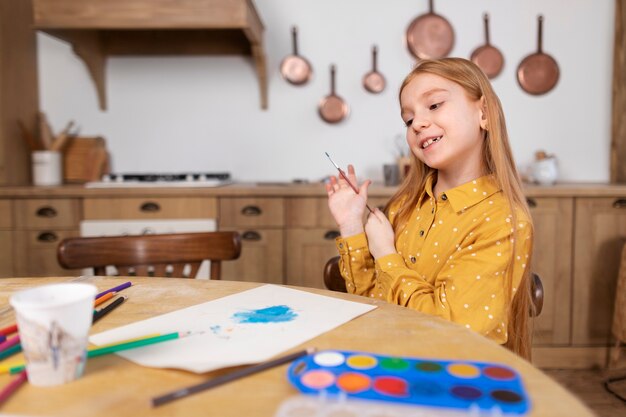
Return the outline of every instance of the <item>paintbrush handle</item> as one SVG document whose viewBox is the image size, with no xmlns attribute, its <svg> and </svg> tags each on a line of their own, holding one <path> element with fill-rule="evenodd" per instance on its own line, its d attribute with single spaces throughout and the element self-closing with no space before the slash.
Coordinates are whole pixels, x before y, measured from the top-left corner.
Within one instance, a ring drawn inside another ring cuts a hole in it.
<svg viewBox="0 0 626 417">
<path fill-rule="evenodd" d="M 353 190 L 356 194 L 359 194 L 359 190 L 356 187 L 348 178 L 344 171 L 340 168 L 338 168 L 339 173 L 340 175 L 348 184 Z M 373 213 L 373 211 L 366 202 L 366 208 L 370 211 L 368 212 Z"/>
</svg>

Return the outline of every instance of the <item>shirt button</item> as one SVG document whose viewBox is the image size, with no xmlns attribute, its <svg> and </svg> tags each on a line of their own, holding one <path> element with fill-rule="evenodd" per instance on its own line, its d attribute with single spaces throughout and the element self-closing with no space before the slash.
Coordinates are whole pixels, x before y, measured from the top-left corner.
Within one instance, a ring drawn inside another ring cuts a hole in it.
<svg viewBox="0 0 626 417">
<path fill-rule="evenodd" d="M 343 248 L 343 243 L 340 243 L 339 246 L 339 248 Z"/>
<path fill-rule="evenodd" d="M 413 255 L 412 257 L 411 255 L 410 260 L 412 263 L 416 263 L 416 259 Z"/>
<path fill-rule="evenodd" d="M 420 230 L 419 235 L 422 236 L 424 235 L 424 230 Z"/>
<path fill-rule="evenodd" d="M 447 199 L 447 195 L 444 193 L 441 198 L 442 198 L 442 200 L 446 201 Z"/>
</svg>

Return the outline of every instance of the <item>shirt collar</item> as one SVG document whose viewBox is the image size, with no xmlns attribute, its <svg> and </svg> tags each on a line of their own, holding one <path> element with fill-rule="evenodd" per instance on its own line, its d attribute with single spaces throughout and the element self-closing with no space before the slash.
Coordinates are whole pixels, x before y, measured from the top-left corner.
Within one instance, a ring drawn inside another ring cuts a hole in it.
<svg viewBox="0 0 626 417">
<path fill-rule="evenodd" d="M 449 190 L 444 192 L 453 210 L 457 213 L 473 206 L 488 198 L 501 190 L 493 175 L 485 175 Z"/>
</svg>

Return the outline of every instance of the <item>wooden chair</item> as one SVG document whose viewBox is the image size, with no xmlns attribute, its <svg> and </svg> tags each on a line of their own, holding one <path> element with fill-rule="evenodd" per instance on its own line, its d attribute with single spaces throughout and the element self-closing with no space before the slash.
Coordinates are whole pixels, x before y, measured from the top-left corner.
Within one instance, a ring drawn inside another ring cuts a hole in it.
<svg viewBox="0 0 626 417">
<path fill-rule="evenodd" d="M 324 283 L 327 289 L 340 292 L 347 292 L 344 280 L 340 273 L 339 266 L 339 261 L 340 257 L 336 256 L 328 260 L 324 268 Z M 544 289 L 540 277 L 536 274 L 532 272 L 531 296 L 534 307 L 534 311 L 531 310 L 530 315 L 536 318 L 541 313 L 544 299 Z"/>
<path fill-rule="evenodd" d="M 119 274 L 125 276 L 145 276 L 194 278 L 203 260 L 211 260 L 211 279 L 221 279 L 221 261 L 239 258 L 241 250 L 241 240 L 238 232 L 206 232 L 204 233 L 187 233 L 127 236 L 67 238 L 60 243 L 57 250 L 58 263 L 65 269 L 93 268 L 95 275 L 106 275 L 106 266 L 115 266 Z"/>
</svg>

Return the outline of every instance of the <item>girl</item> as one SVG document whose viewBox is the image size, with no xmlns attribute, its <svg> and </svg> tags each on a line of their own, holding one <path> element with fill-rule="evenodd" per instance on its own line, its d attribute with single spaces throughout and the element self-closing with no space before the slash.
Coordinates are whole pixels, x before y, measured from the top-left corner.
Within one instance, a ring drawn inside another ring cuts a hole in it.
<svg viewBox="0 0 626 417">
<path fill-rule="evenodd" d="M 384 213 L 376 209 L 368 216 L 366 224 L 362 223 L 370 181 L 365 181 L 356 194 L 345 180 L 332 177 L 327 189 L 330 210 L 341 231 L 336 244 L 341 255 L 340 268 L 349 292 L 382 299 L 456 322 L 506 346 L 523 357 L 530 358 L 529 312 L 531 307 L 529 269 L 533 230 L 529 212 L 511 152 L 501 104 L 484 73 L 473 62 L 459 58 L 446 58 L 439 60 L 422 60 L 405 79 L 400 88 L 401 117 L 406 125 L 406 139 L 412 154 L 412 165 L 406 178 L 388 204 Z M 348 166 L 348 179 L 358 185 L 353 166 Z"/>
</svg>

